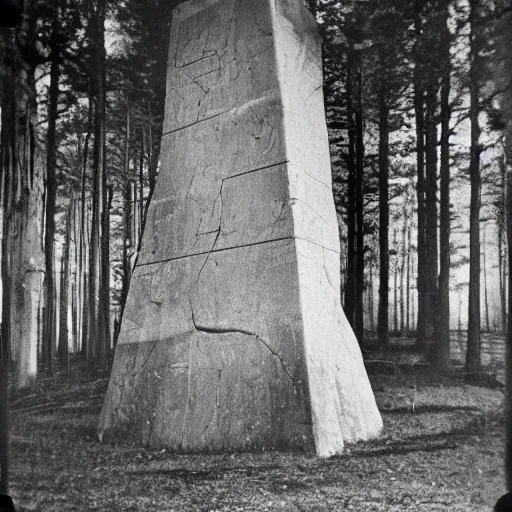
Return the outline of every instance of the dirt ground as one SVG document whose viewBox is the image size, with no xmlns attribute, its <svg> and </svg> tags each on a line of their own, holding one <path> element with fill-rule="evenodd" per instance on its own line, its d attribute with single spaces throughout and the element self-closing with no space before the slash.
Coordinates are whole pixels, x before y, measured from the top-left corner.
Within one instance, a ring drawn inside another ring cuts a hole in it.
<svg viewBox="0 0 512 512">
<path fill-rule="evenodd" d="M 370 376 L 385 425 L 382 436 L 374 442 L 349 446 L 342 456 L 324 460 L 302 454 L 277 453 L 191 456 L 170 454 L 165 451 L 149 451 L 122 440 L 115 444 L 99 444 L 95 431 L 107 378 L 88 378 L 82 364 L 75 362 L 70 370 L 40 381 L 33 391 L 12 397 L 11 493 L 18 511 L 156 511 L 179 512 L 264 511 L 305 512 L 354 510 L 359 511 L 490 511 L 499 496 L 505 492 L 502 456 L 504 443 L 503 424 L 503 389 L 492 379 L 484 386 L 468 385 L 461 379 L 425 375 L 421 368 Z"/>
</svg>

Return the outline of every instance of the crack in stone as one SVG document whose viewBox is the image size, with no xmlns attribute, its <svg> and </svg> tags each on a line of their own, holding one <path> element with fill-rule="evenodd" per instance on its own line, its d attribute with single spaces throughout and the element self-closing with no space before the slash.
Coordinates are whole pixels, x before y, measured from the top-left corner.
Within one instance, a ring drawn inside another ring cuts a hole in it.
<svg viewBox="0 0 512 512">
<path fill-rule="evenodd" d="M 220 191 L 214 203 L 214 208 L 218 201 L 220 201 L 219 227 L 217 229 L 201 233 L 199 233 L 200 224 L 198 227 L 196 234 L 196 238 L 191 246 L 187 250 L 185 255 L 153 262 L 142 263 L 138 266 L 143 266 L 161 263 L 164 263 L 190 257 L 207 254 L 207 257 L 201 268 L 198 276 L 198 280 L 203 269 L 206 264 L 211 253 L 224 251 L 234 248 L 239 248 L 288 239 L 293 237 L 284 237 L 266 241 L 258 242 L 216 250 L 215 246 L 221 233 L 223 207 L 222 196 L 224 181 L 235 178 L 274 167 L 276 167 L 287 164 L 288 160 L 275 163 L 264 166 L 234 175 L 223 178 L 222 177 Z M 217 234 L 209 251 L 192 254 L 188 254 L 188 251 L 194 247 L 197 242 L 198 237 L 202 235 L 213 234 L 213 232 Z"/>
<path fill-rule="evenodd" d="M 210 87 L 204 88 L 198 80 L 200 78 L 204 77 L 208 75 L 222 70 L 222 64 L 221 66 L 220 58 L 217 52 L 214 53 L 195 62 L 199 62 L 208 58 L 216 56 L 217 58 L 217 67 L 204 72 L 198 75 L 192 76 L 189 73 L 183 72 L 187 78 L 191 80 L 191 82 L 200 87 L 203 92 L 205 96 L 209 93 L 211 89 Z"/>
<path fill-rule="evenodd" d="M 325 255 L 325 249 L 322 250 L 323 266 L 322 264 L 325 273 L 328 284 L 330 285 L 333 290 L 337 290 L 336 289 L 331 281 L 331 279 L 329 273 L 327 269 Z"/>
<path fill-rule="evenodd" d="M 313 89 L 315 90 L 310 92 L 306 98 L 303 100 L 306 102 L 319 90 L 323 88 L 323 84 L 320 85 Z"/>
<path fill-rule="evenodd" d="M 238 328 L 219 328 L 203 326 L 199 325 L 196 321 L 191 298 L 189 299 L 191 311 L 192 321 L 194 327 L 197 331 L 212 334 L 220 334 L 239 333 L 254 337 L 267 348 L 270 353 L 277 358 L 283 370 L 290 380 L 296 393 L 297 391 L 297 385 L 293 377 L 286 366 L 281 355 L 277 351 L 273 349 L 269 341 L 256 333 L 246 329 Z"/>
<path fill-rule="evenodd" d="M 199 58 L 181 65 L 177 65 L 177 63 L 176 62 L 174 68 L 178 69 L 182 69 L 207 59 L 208 58 L 213 56 L 217 56 L 220 61 L 220 57 L 218 54 L 217 50 L 203 50 L 203 56 Z"/>
<path fill-rule="evenodd" d="M 303 171 L 305 175 L 306 175 L 314 180 L 328 188 L 330 190 L 331 186 L 327 184 L 314 176 L 310 174 L 305 171 Z"/>
<path fill-rule="evenodd" d="M 196 126 L 195 125 L 215 118 L 230 112 L 236 109 L 238 107 L 234 107 L 217 113 L 207 117 L 201 119 L 197 119 L 197 120 L 193 122 L 163 133 L 162 136 L 169 135 L 191 127 Z"/>
<path fill-rule="evenodd" d="M 295 197 L 290 197 L 289 202 L 290 206 L 292 206 L 297 202 L 301 202 L 299 203 L 303 204 L 315 213 L 324 223 L 328 224 L 328 223 L 324 217 L 318 213 L 318 211 L 305 201 L 299 198 Z"/>
<path fill-rule="evenodd" d="M 196 235 L 198 237 L 218 232 L 218 229 L 215 230 L 202 232 L 197 232 Z"/>
<path fill-rule="evenodd" d="M 207 231 L 200 231 L 201 227 L 203 223 L 203 219 L 209 214 L 210 219 L 213 219 L 215 215 L 217 206 L 217 202 L 219 199 L 219 194 L 216 198 L 210 211 L 206 210 L 206 214 L 203 210 L 202 212 L 203 201 L 191 197 L 192 200 L 198 204 L 198 208 L 201 212 L 201 216 L 199 222 L 196 232 L 196 238 L 193 243 L 191 247 L 184 252 L 188 253 L 194 247 L 198 240 L 200 236 L 217 233 L 218 229 L 211 230 Z M 212 166 L 208 165 L 205 168 L 202 174 L 205 176 L 207 171 Z M 189 186 L 189 190 L 191 190 L 193 186 Z M 192 183 L 196 175 L 194 177 L 191 183 Z"/>
<path fill-rule="evenodd" d="M 296 236 L 298 235 L 292 235 L 290 236 L 282 237 L 261 241 L 217 249 L 212 248 L 218 237 L 215 240 L 211 250 L 198 253 L 190 254 L 154 261 L 144 262 L 137 265 L 140 267 L 154 265 L 176 261 L 191 257 L 200 256 L 206 254 L 209 258 L 209 254 L 223 252 L 230 250 L 238 249 L 271 243 L 289 240 L 302 240 L 340 255 L 338 250 L 328 247 L 322 245 L 307 238 Z M 211 232 L 214 233 L 218 233 L 218 229 Z"/>
<path fill-rule="evenodd" d="M 292 238 L 305 241 L 322 248 L 326 250 L 328 250 L 337 254 L 340 254 L 338 250 L 327 247 L 313 241 L 306 238 L 301 237 L 297 236 L 295 236 Z"/>
<path fill-rule="evenodd" d="M 291 240 L 299 237 L 293 236 L 288 236 L 284 237 L 280 237 L 272 239 L 234 246 L 206 251 L 198 253 L 191 254 L 187 254 L 180 256 L 165 259 L 156 261 L 152 261 L 141 263 L 138 266 L 140 267 L 165 263 L 176 261 L 187 258 L 191 257 L 200 256 L 206 254 L 224 252 L 230 250 L 260 245 L 282 241 Z M 325 248 L 332 251 L 337 252 L 333 249 Z M 212 232 L 216 233 L 217 229 Z M 304 239 L 302 239 L 308 241 L 310 240 Z"/>
<path fill-rule="evenodd" d="M 220 191 L 217 199 L 220 201 L 219 227 L 216 231 L 216 236 L 212 244 L 211 248 L 208 252 L 204 262 L 198 274 L 196 284 L 198 284 L 202 272 L 205 266 L 208 261 L 211 254 L 214 250 L 220 235 L 222 224 L 223 209 L 222 196 L 223 189 L 225 177 L 221 182 Z"/>
<path fill-rule="evenodd" d="M 149 361 L 158 343 L 158 341 L 154 341 L 156 342 L 153 342 L 153 346 L 142 364 L 131 376 L 135 377 L 139 376 L 142 371 Z"/>
<path fill-rule="evenodd" d="M 268 169 L 273 167 L 277 167 L 289 163 L 289 160 L 284 160 L 279 162 L 260 167 L 250 170 L 229 176 L 224 178 L 223 180 L 227 180 L 235 178 L 256 172 Z"/>
<path fill-rule="evenodd" d="M 207 55 L 208 52 L 217 52 L 214 50 L 206 50 L 206 46 L 208 42 L 210 35 L 210 31 L 209 26 L 207 29 L 202 31 L 199 35 L 199 37 L 190 37 L 185 40 L 185 44 L 182 46 L 180 46 L 180 42 L 182 42 L 181 31 L 177 41 L 176 50 L 174 57 L 174 67 L 178 69 L 200 61 L 212 55 Z M 187 62 L 180 66 L 178 66 L 178 55 L 180 48 L 185 47 L 193 40 L 200 40 L 204 33 L 205 35 L 203 47 L 203 57 L 200 58 L 193 61 Z"/>
</svg>

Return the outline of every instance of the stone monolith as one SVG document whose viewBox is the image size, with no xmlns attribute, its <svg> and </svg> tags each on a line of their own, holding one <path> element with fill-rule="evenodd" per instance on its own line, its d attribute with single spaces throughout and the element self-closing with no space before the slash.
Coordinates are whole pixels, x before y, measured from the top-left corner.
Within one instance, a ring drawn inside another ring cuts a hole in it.
<svg viewBox="0 0 512 512">
<path fill-rule="evenodd" d="M 145 445 L 189 452 L 288 449 L 313 450 L 322 457 L 342 452 L 344 443 L 376 437 L 382 425 L 356 338 L 342 310 L 340 300 L 340 240 L 331 187 L 330 159 L 323 101 L 320 45 L 315 21 L 299 0 L 190 0 L 174 8 L 168 64 L 166 108 L 160 172 L 148 213 L 141 252 L 133 275 L 109 385 L 99 424 L 99 434 L 131 431 L 140 436 Z"/>
</svg>

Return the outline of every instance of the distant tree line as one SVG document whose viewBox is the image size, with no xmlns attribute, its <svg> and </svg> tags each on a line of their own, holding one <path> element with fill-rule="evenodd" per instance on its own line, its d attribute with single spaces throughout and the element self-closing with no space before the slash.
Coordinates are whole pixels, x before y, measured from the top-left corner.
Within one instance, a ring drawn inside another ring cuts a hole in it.
<svg viewBox="0 0 512 512">
<path fill-rule="evenodd" d="M 507 264 L 504 204 L 505 154 L 502 132 L 495 122 L 501 91 L 492 78 L 493 72 L 500 63 L 494 35 L 499 18 L 499 7 L 483 0 L 416 0 L 412 1 L 356 0 L 349 2 L 318 0 L 317 15 L 323 38 L 326 109 L 331 138 L 334 190 L 339 213 L 344 221 L 342 235 L 345 247 L 342 257 L 344 309 L 360 341 L 364 341 L 364 314 L 370 316 L 369 327 L 373 325 L 373 303 L 378 302 L 377 326 L 378 342 L 384 348 L 389 342 L 390 333 L 414 335 L 419 350 L 438 367 L 447 369 L 450 362 L 450 309 L 450 291 L 466 283 L 453 283 L 452 272 L 469 263 L 466 368 L 470 374 L 481 372 L 481 318 L 485 319 L 484 327 L 490 329 L 486 255 L 489 239 L 482 240 L 481 232 L 489 220 L 496 226 L 499 282 L 499 329 L 505 331 Z M 468 188 L 467 205 L 454 207 L 451 194 L 462 185 Z M 457 246 L 451 234 L 454 229 L 468 231 L 469 246 Z M 373 298 L 378 280 L 378 301 Z M 482 270 L 485 290 L 481 290 Z"/>
</svg>

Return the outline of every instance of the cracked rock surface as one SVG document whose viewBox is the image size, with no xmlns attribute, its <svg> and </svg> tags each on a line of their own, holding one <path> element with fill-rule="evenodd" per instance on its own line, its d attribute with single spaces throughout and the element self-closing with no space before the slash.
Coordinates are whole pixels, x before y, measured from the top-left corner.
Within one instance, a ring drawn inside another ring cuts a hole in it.
<svg viewBox="0 0 512 512">
<path fill-rule="evenodd" d="M 168 64 L 166 112 L 162 142 L 162 166 L 148 214 L 141 252 L 132 280 L 99 429 L 101 435 L 129 429 L 146 444 L 191 452 L 288 449 L 313 450 L 325 457 L 341 452 L 345 442 L 369 439 L 379 434 L 382 424 L 354 335 L 343 313 L 340 302 L 339 235 L 331 188 L 330 161 L 323 105 L 320 49 L 315 22 L 300 2 L 285 0 L 190 0 L 177 6 L 173 14 Z"/>
</svg>

